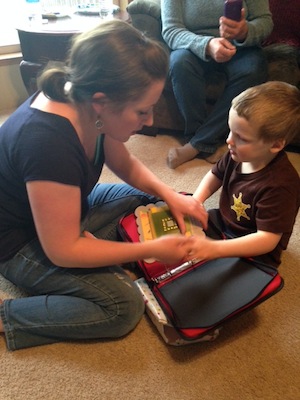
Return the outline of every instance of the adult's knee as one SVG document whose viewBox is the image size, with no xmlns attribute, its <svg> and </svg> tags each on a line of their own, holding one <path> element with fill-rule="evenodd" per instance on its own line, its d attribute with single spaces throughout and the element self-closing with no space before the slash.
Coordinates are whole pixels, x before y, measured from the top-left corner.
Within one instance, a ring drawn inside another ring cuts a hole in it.
<svg viewBox="0 0 300 400">
<path fill-rule="evenodd" d="M 176 78 L 181 78 L 186 79 L 189 74 L 196 70 L 198 71 L 200 67 L 199 60 L 193 53 L 188 50 L 180 49 L 171 52 L 170 57 L 170 69 L 171 75 L 178 77 Z"/>
<path fill-rule="evenodd" d="M 268 69 L 267 60 L 263 53 L 261 49 L 257 48 L 251 48 L 245 50 L 244 60 L 241 58 L 238 66 L 240 74 L 244 75 L 244 79 L 248 81 L 249 86 L 252 85 L 256 85 L 262 83 L 266 81 L 268 76 Z"/>
<path fill-rule="evenodd" d="M 121 337 L 126 335 L 132 331 L 137 325 L 141 319 L 144 313 L 145 306 L 144 301 L 142 297 L 139 292 L 132 292 L 125 300 L 122 305 L 122 310 L 118 313 L 117 320 L 116 337 Z"/>
</svg>

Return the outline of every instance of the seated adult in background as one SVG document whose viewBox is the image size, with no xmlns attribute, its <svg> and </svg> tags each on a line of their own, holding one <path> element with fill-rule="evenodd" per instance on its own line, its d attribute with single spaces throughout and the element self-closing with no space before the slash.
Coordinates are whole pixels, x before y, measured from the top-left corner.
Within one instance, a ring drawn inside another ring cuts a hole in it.
<svg viewBox="0 0 300 400">
<path fill-rule="evenodd" d="M 185 130 L 184 134 L 186 142 L 184 146 L 170 149 L 167 160 L 170 167 L 175 168 L 197 156 L 214 163 L 224 153 L 224 145 L 228 130 L 227 117 L 233 98 L 247 88 L 264 82 L 267 78 L 267 64 L 260 46 L 263 40 L 271 33 L 273 25 L 268 0 L 260 0 L 244 1 L 240 22 L 224 17 L 224 0 L 165 0 L 161 3 L 162 9 L 162 34 L 165 41 L 172 50 L 170 57 L 170 76 L 175 96 L 181 113 L 185 121 Z M 205 105 L 205 73 L 212 70 L 225 72 L 227 82 L 224 90 L 211 113 L 207 115 Z"/>
</svg>

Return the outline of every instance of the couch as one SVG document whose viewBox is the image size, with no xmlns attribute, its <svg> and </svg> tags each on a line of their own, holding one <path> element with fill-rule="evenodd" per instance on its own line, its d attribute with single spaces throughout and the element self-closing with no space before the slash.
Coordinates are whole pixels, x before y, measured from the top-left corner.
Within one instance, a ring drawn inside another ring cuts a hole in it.
<svg viewBox="0 0 300 400">
<path fill-rule="evenodd" d="M 269 43 L 264 49 L 268 62 L 268 80 L 279 80 L 287 82 L 300 87 L 299 50 L 297 47 L 284 43 Z M 161 97 L 156 105 L 154 109 L 154 122 L 152 127 L 144 127 L 142 133 L 154 136 L 159 133 L 167 132 L 176 134 L 180 134 L 184 128 L 184 122 L 177 106 L 170 82 L 168 80 Z M 127 7 L 131 22 L 133 26 L 142 31 L 148 36 L 160 42 L 169 52 L 170 50 L 164 41 L 161 34 L 161 17 L 160 0 L 133 0 Z M 207 100 L 206 105 L 208 112 L 210 112 L 226 83 L 225 75 L 213 73 L 207 76 L 206 95 Z M 300 127 L 299 133 L 289 147 L 291 150 L 300 151 Z M 290 19 L 285 22 L 290 30 Z M 298 2 L 300 0 L 290 0 Z M 272 0 L 269 1 L 271 6 Z"/>
</svg>

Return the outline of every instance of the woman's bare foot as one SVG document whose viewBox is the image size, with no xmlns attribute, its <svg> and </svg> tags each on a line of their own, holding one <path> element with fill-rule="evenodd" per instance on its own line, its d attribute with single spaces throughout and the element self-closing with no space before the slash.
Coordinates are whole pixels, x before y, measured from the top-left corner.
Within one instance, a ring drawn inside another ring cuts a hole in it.
<svg viewBox="0 0 300 400">
<path fill-rule="evenodd" d="M 142 277 L 142 274 L 138 269 L 135 263 L 133 261 L 132 263 L 128 263 L 120 264 L 120 267 L 122 267 L 126 274 L 134 281 Z"/>
<path fill-rule="evenodd" d="M 167 161 L 168 166 L 172 169 L 176 168 L 182 164 L 195 158 L 199 153 L 190 143 L 188 143 L 183 146 L 178 148 L 172 148 L 170 149 L 168 154 Z"/>
<path fill-rule="evenodd" d="M 138 279 L 139 279 L 139 277 L 136 273 L 131 270 L 130 270 L 124 268 L 125 273 L 134 281 Z"/>
</svg>

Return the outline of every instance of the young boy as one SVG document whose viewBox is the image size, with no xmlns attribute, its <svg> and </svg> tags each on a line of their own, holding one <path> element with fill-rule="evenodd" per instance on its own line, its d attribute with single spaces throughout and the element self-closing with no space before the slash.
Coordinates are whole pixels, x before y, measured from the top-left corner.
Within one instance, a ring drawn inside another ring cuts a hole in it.
<svg viewBox="0 0 300 400">
<path fill-rule="evenodd" d="M 196 199 L 202 203 L 222 186 L 219 205 L 219 210 L 209 210 L 210 219 L 216 222 L 229 240 L 194 239 L 201 241 L 190 256 L 201 259 L 209 259 L 234 256 L 247 257 L 256 257 L 263 261 L 276 267 L 280 264 L 282 250 L 286 249 L 293 229 L 300 203 L 300 184 L 299 175 L 292 165 L 283 149 L 293 138 L 300 128 L 300 91 L 295 87 L 286 83 L 272 81 L 246 90 L 234 99 L 229 114 L 229 122 L 230 132 L 227 139 L 228 151 L 202 180 L 194 194 Z M 212 236 L 208 230 L 207 235 Z"/>
</svg>

